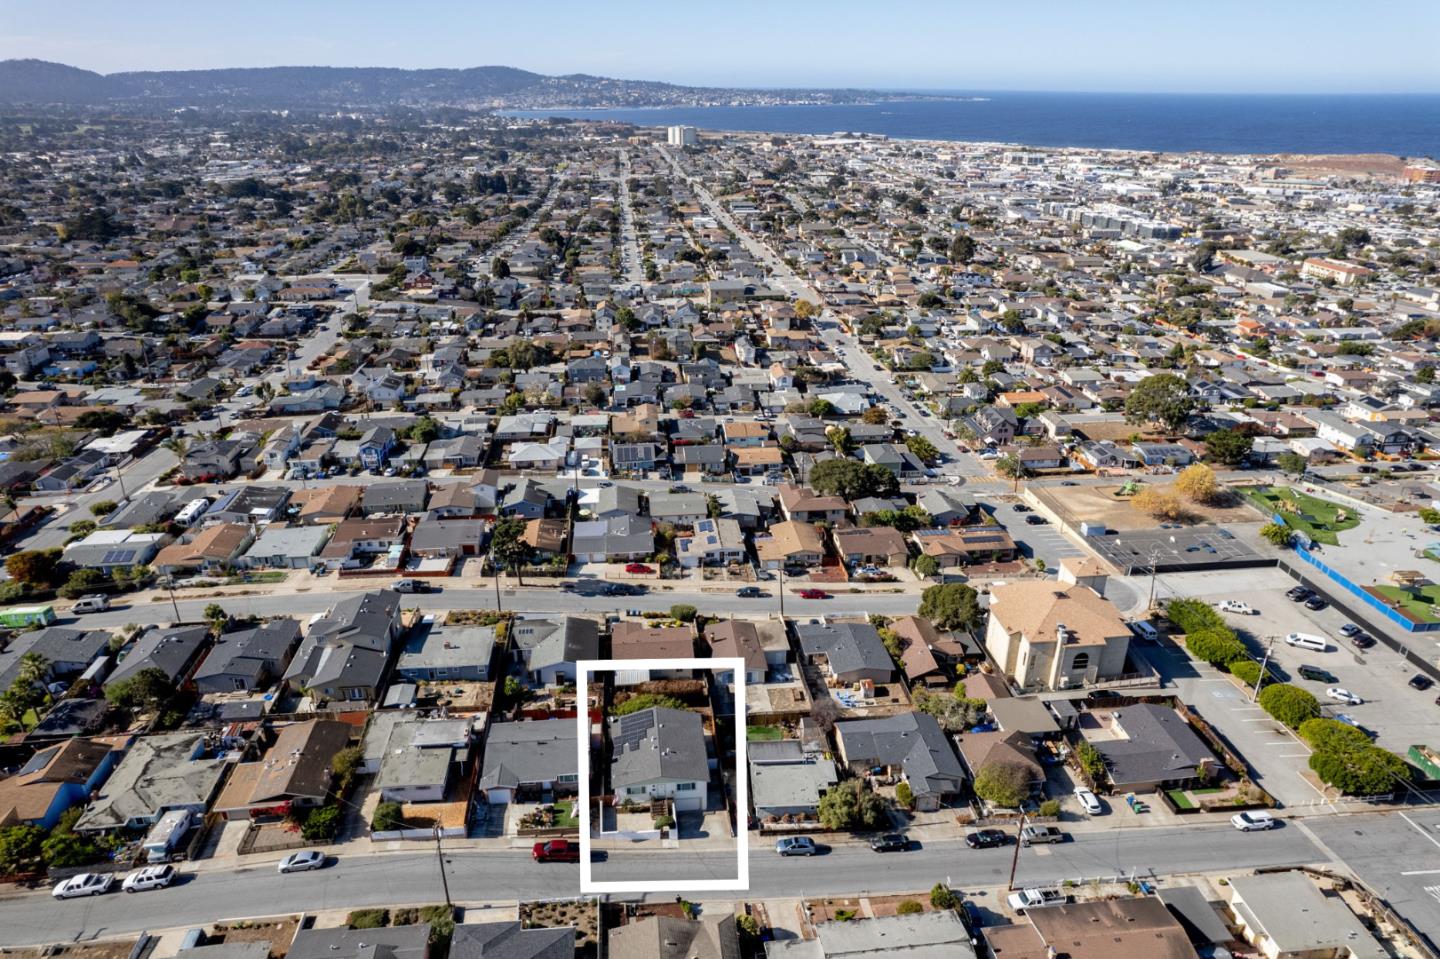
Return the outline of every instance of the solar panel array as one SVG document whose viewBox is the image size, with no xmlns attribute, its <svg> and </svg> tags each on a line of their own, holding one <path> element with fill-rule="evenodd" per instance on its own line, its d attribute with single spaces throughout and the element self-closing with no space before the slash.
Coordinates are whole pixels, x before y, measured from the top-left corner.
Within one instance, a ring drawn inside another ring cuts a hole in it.
<svg viewBox="0 0 1440 959">
<path fill-rule="evenodd" d="M 619 732 L 615 739 L 614 745 L 617 750 L 622 752 L 640 745 L 649 735 L 651 727 L 651 715 L 648 710 L 643 712 L 619 717 Z"/>
</svg>

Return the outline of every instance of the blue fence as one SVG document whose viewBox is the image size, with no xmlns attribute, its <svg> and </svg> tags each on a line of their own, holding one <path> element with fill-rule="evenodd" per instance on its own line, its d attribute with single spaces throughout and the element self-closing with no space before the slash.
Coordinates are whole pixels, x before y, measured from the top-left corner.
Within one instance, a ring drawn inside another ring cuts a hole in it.
<svg viewBox="0 0 1440 959">
<path fill-rule="evenodd" d="M 1411 632 L 1429 632 L 1440 631 L 1440 622 L 1422 623 L 1415 622 L 1356 584 L 1343 574 L 1316 558 L 1306 547 L 1296 544 L 1293 551 L 1303 560 L 1325 574 L 1328 578 L 1392 622 Z"/>
</svg>

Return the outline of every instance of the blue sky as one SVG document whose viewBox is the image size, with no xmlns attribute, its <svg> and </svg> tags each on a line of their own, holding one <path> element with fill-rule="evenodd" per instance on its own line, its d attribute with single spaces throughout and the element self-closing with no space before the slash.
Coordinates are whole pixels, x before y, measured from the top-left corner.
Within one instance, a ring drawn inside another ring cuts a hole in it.
<svg viewBox="0 0 1440 959">
<path fill-rule="evenodd" d="M 183 0 L 0 0 L 0 58 L 36 57 L 101 71 L 283 65 L 450 67 L 503 64 L 551 74 L 576 72 L 704 85 L 755 86 L 851 86 L 916 89 L 1237 92 L 1440 92 L 1440 60 L 1433 47 L 1440 30 L 1440 0 L 1385 0 L 1371 4 L 1325 0 L 988 0 L 883 0 L 876 2 L 789 0 L 673 0 L 667 3 L 553 0 L 425 0 L 413 3 L 372 0 Z"/>
</svg>

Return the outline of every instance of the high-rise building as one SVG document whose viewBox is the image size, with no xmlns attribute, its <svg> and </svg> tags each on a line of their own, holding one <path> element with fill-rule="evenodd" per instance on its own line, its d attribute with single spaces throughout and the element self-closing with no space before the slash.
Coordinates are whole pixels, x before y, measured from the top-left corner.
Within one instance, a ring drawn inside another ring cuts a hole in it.
<svg viewBox="0 0 1440 959">
<path fill-rule="evenodd" d="M 677 125 L 667 127 L 667 145 L 684 147 L 697 145 L 698 137 L 696 128 L 689 126 Z"/>
</svg>

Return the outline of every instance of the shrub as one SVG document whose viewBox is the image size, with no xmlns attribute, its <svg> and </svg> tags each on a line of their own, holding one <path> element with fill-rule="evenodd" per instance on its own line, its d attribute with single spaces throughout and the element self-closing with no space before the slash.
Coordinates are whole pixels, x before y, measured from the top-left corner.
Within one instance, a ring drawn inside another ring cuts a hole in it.
<svg viewBox="0 0 1440 959">
<path fill-rule="evenodd" d="M 896 911 L 897 915 L 910 915 L 919 914 L 924 912 L 924 907 L 920 902 L 913 900 L 905 900 L 897 904 Z"/>
<path fill-rule="evenodd" d="M 1342 751 L 1362 748 L 1372 745 L 1369 736 L 1361 730 L 1337 720 L 1326 718 L 1313 718 L 1305 721 L 1298 726 L 1298 735 L 1316 752 Z"/>
<path fill-rule="evenodd" d="M 346 922 L 347 926 L 352 929 L 373 929 L 386 927 L 389 923 L 390 917 L 388 911 L 382 908 L 357 909 L 349 913 Z"/>
<path fill-rule="evenodd" d="M 1204 629 L 1227 628 L 1224 619 L 1210 606 L 1202 601 L 1191 599 L 1173 599 L 1166 605 L 1166 615 L 1179 631 L 1186 633 L 1197 632 Z"/>
<path fill-rule="evenodd" d="M 672 618 L 686 623 L 693 622 L 698 612 L 695 606 L 687 604 L 676 604 L 671 606 L 670 611 L 670 615 Z"/>
<path fill-rule="evenodd" d="M 430 924 L 429 942 L 432 946 L 442 943 L 448 943 L 452 937 L 455 926 L 455 913 L 452 907 L 440 904 L 423 907 L 419 910 L 419 920 Z"/>
<path fill-rule="evenodd" d="M 1020 763 L 993 761 L 983 765 L 976 776 L 973 786 L 975 794 L 983 799 L 1004 807 L 1018 807 L 1030 794 L 1030 771 Z"/>
<path fill-rule="evenodd" d="M 1409 782 L 1411 774 L 1409 765 L 1397 755 L 1381 748 L 1369 744 L 1359 748 L 1315 752 L 1310 758 L 1309 766 L 1322 781 L 1348 795 L 1367 796 L 1391 793 L 1399 786 Z"/>
<path fill-rule="evenodd" d="M 313 809 L 306 817 L 301 827 L 301 834 L 307 842 L 332 842 L 337 836 L 341 820 L 341 812 L 337 805 L 328 805 Z"/>
<path fill-rule="evenodd" d="M 743 938 L 753 942 L 758 940 L 760 935 L 760 927 L 758 921 L 753 915 L 747 914 L 741 914 L 736 919 L 736 925 Z"/>
<path fill-rule="evenodd" d="M 384 832 L 397 830 L 403 827 L 402 807 L 400 803 L 392 801 L 385 801 L 378 804 L 373 815 L 371 825 L 372 830 L 378 832 Z"/>
<path fill-rule="evenodd" d="M 686 709 L 684 703 L 673 697 L 650 693 L 642 693 L 633 696 L 613 708 L 612 713 L 618 716 L 622 716 L 656 707 L 678 709 Z"/>
<path fill-rule="evenodd" d="M 932 889 L 930 895 L 930 901 L 933 908 L 950 910 L 956 908 L 959 904 L 958 898 L 950 888 L 942 883 L 937 883 Z"/>
<path fill-rule="evenodd" d="M 661 815 L 654 818 L 654 827 L 657 829 L 668 829 L 674 827 L 675 823 L 674 818 L 668 815 Z"/>
<path fill-rule="evenodd" d="M 877 829 L 889 824 L 885 801 L 857 779 L 851 779 L 831 789 L 821 797 L 818 807 L 818 819 L 828 829 L 837 830 Z"/>
<path fill-rule="evenodd" d="M 1080 766 L 1094 782 L 1101 783 L 1107 775 L 1107 771 L 1103 755 L 1089 742 L 1082 740 L 1075 749 L 1075 757 Z"/>
<path fill-rule="evenodd" d="M 908 810 L 914 808 L 914 800 L 913 791 L 907 782 L 901 782 L 896 786 L 895 795 L 896 800 L 899 805 Z"/>
<path fill-rule="evenodd" d="M 1185 641 L 1187 649 L 1192 656 L 1213 665 L 1218 666 L 1246 657 L 1246 649 L 1231 630 L 1225 627 L 1219 628 L 1208 628 L 1186 633 Z"/>
<path fill-rule="evenodd" d="M 1320 716 L 1319 702 L 1308 691 L 1287 683 L 1277 683 L 1262 689 L 1258 699 L 1259 704 L 1269 715 L 1293 729 L 1300 727 L 1305 721 Z"/>
<path fill-rule="evenodd" d="M 1228 671 L 1248 687 L 1252 687 L 1259 681 L 1261 674 L 1260 663 L 1248 658 L 1233 661 L 1227 664 Z"/>
<path fill-rule="evenodd" d="M 1038 814 L 1042 817 L 1059 817 L 1061 807 L 1059 800 L 1055 799 L 1048 799 L 1039 804 Z"/>
</svg>

